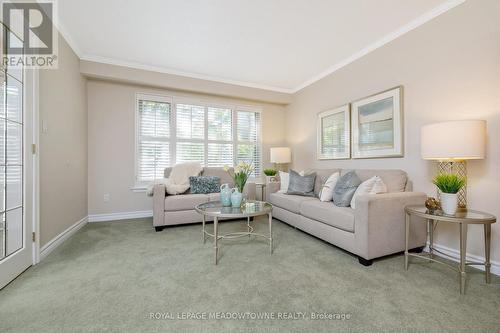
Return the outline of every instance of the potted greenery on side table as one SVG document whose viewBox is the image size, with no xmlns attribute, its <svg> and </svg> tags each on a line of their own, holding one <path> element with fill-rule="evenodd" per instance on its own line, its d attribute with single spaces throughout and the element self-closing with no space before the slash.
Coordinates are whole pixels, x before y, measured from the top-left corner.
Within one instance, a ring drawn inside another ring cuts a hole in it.
<svg viewBox="0 0 500 333">
<path fill-rule="evenodd" d="M 265 183 L 267 184 L 272 182 L 276 182 L 277 181 L 276 177 L 277 171 L 276 169 L 268 168 L 266 169 L 264 169 L 264 173 L 266 177 L 265 176 L 266 180 Z"/>
<path fill-rule="evenodd" d="M 465 178 L 459 176 L 455 174 L 444 173 L 436 176 L 433 180 L 433 184 L 436 185 L 441 192 L 441 207 L 444 213 L 448 215 L 455 215 L 457 210 L 458 204 L 457 194 L 461 188 L 465 185 Z"/>
</svg>

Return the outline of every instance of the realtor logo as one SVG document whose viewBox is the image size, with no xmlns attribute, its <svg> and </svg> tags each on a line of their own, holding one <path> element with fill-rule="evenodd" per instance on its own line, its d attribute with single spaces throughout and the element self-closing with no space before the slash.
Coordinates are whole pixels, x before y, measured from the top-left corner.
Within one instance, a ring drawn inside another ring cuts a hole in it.
<svg viewBox="0 0 500 333">
<path fill-rule="evenodd" d="M 54 25 L 55 13 L 55 1 L 44 1 L 26 0 L 24 1 L 2 1 L 2 19 L 6 31 L 3 35 L 5 40 L 3 51 L 3 65 L 14 67 L 23 66 L 33 68 L 57 68 L 57 31 Z"/>
</svg>

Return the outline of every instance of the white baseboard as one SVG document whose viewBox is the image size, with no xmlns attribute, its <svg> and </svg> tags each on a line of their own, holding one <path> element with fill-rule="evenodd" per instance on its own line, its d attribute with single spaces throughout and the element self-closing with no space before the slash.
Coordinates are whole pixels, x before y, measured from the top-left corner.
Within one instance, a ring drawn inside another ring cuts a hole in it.
<svg viewBox="0 0 500 333">
<path fill-rule="evenodd" d="M 152 217 L 153 215 L 153 211 L 151 210 L 149 211 L 141 211 L 125 212 L 117 213 L 97 214 L 93 214 L 88 216 L 88 221 L 91 222 L 100 222 L 118 220 L 132 219 Z"/>
<path fill-rule="evenodd" d="M 459 262 L 460 254 L 458 250 L 441 245 L 437 244 L 433 244 L 435 249 L 442 252 L 447 255 L 451 257 L 450 259 L 455 260 L 453 261 Z M 470 254 L 466 254 L 466 261 L 479 262 L 484 262 L 485 260 L 484 256 L 479 256 Z M 491 265 L 491 273 L 500 276 L 500 262 L 494 261 L 490 261 Z M 475 265 L 471 266 L 483 271 L 485 270 L 484 266 L 479 266 L 481 265 L 475 266 Z M 429 251 L 429 244 L 428 242 L 425 251 Z M 440 256 L 444 258 L 447 258 L 438 254 L 440 253 L 435 253 L 436 256 Z"/>
<path fill-rule="evenodd" d="M 55 249 L 65 241 L 75 234 L 80 229 L 87 224 L 89 218 L 85 217 L 80 220 L 71 226 L 55 237 L 42 247 L 41 247 L 40 251 L 39 260 L 41 261 L 51 253 Z"/>
</svg>

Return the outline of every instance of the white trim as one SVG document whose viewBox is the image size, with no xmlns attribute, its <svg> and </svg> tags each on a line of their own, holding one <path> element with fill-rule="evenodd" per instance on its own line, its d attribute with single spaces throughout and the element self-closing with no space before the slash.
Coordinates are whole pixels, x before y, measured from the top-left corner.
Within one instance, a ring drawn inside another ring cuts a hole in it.
<svg viewBox="0 0 500 333">
<path fill-rule="evenodd" d="M 95 222 L 101 222 L 119 220 L 133 219 L 153 217 L 153 213 L 152 209 L 147 211 L 141 211 L 123 212 L 115 213 L 97 214 L 93 214 L 88 216 L 88 221 L 92 223 Z"/>
<path fill-rule="evenodd" d="M 40 157 L 39 115 L 39 69 L 33 69 L 33 96 L 32 94 L 33 101 L 32 120 L 33 124 L 32 133 L 32 142 L 36 147 L 36 153 L 32 154 L 33 160 L 32 172 L 33 174 L 33 198 L 32 196 L 33 204 L 33 232 L 35 232 L 35 241 L 33 245 L 33 265 L 37 264 L 40 260 Z"/>
<path fill-rule="evenodd" d="M 363 48 L 349 57 L 335 64 L 324 71 L 312 77 L 293 89 L 291 89 L 291 93 L 295 93 L 320 80 L 325 77 L 342 68 L 357 60 L 394 40 L 426 23 L 444 13 L 465 2 L 467 0 L 449 0 L 444 3 L 423 14 L 405 25 Z"/>
<path fill-rule="evenodd" d="M 246 87 L 288 94 L 293 94 L 314 83 L 383 46 L 403 35 L 411 31 L 454 8 L 464 3 L 467 0 L 449 0 L 442 4 L 421 15 L 405 25 L 363 48 L 359 51 L 333 65 L 324 71 L 310 78 L 301 84 L 293 88 L 278 87 L 255 83 L 224 78 L 208 75 L 178 70 L 159 66 L 155 66 L 115 59 L 89 54 L 81 54 L 80 49 L 74 40 L 69 35 L 66 30 L 59 26 L 59 31 L 77 54 L 81 60 L 119 66 L 180 76 Z"/>
<path fill-rule="evenodd" d="M 81 60 L 94 62 L 142 70 L 174 75 L 190 78 L 211 81 L 219 83 L 227 84 L 276 92 L 289 94 L 293 93 L 292 89 L 280 87 L 277 87 L 260 84 L 230 79 L 197 73 L 189 72 L 158 66 L 153 66 L 135 62 L 131 62 L 88 54 L 85 54 L 80 57 Z"/>
<path fill-rule="evenodd" d="M 129 188 L 132 192 L 140 193 L 145 192 L 147 191 L 147 187 L 146 185 L 142 185 L 136 184 L 138 185 L 132 186 Z"/>
<path fill-rule="evenodd" d="M 55 237 L 46 244 L 40 249 L 40 261 L 47 257 L 48 255 L 65 241 L 75 234 L 79 230 L 87 224 L 89 218 L 85 217 L 80 220 L 71 226 Z"/>
<path fill-rule="evenodd" d="M 257 145 L 259 149 L 259 158 L 260 174 L 263 170 L 262 141 L 263 111 L 262 107 L 253 105 L 234 103 L 225 103 L 222 101 L 203 98 L 196 98 L 171 95 L 154 94 L 139 92 L 135 92 L 135 139 L 134 184 L 129 189 L 134 192 L 145 192 L 148 181 L 139 181 L 138 177 L 139 153 L 139 100 L 147 100 L 165 103 L 170 103 L 171 107 L 170 124 L 170 138 L 154 139 L 169 142 L 170 152 L 170 161 L 171 165 L 176 165 L 176 148 L 178 142 L 196 142 L 204 144 L 204 158 L 203 165 L 208 165 L 208 143 L 214 143 L 233 144 L 233 165 L 237 165 L 237 148 L 239 144 L 246 144 Z M 177 138 L 177 104 L 195 105 L 204 108 L 204 139 L 189 139 Z M 207 112 L 209 107 L 229 109 L 232 114 L 232 138 L 230 141 L 222 140 L 208 140 L 208 116 Z M 257 129 L 257 142 L 247 141 L 237 141 L 237 112 L 251 112 L 259 114 L 259 126 Z"/>
<path fill-rule="evenodd" d="M 434 244 L 434 248 L 439 251 L 440 251 L 449 256 L 456 262 L 459 262 L 460 254 L 458 250 L 438 244 Z M 485 262 L 485 257 L 481 256 L 470 254 L 466 254 L 466 260 L 474 262 Z M 500 276 L 500 262 L 496 261 L 491 261 L 491 273 Z M 484 266 L 476 266 L 472 266 L 473 267 L 483 271 L 485 270 Z M 429 244 L 428 242 L 424 251 L 429 251 Z M 436 252 L 434 254 L 441 257 L 447 258 Z"/>
</svg>

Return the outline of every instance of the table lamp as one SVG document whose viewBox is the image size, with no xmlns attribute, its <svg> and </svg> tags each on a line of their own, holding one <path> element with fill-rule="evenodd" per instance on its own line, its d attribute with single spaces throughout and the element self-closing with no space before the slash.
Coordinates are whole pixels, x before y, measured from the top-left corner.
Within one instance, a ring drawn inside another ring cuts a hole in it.
<svg viewBox="0 0 500 333">
<path fill-rule="evenodd" d="M 424 160 L 438 160 L 438 173 L 455 173 L 467 180 L 466 160 L 484 159 L 486 151 L 486 121 L 482 120 L 464 120 L 462 121 L 451 121 L 435 123 L 423 126 L 421 130 L 421 155 Z M 459 210 L 466 210 L 467 204 L 467 190 L 466 185 L 458 192 L 458 204 Z M 438 198 L 440 194 L 438 190 Z"/>
<path fill-rule="evenodd" d="M 274 148 L 270 148 L 270 161 L 271 163 L 275 163 L 277 169 L 280 170 L 280 165 L 287 164 L 291 162 L 291 149 L 288 147 L 272 147 Z"/>
</svg>

